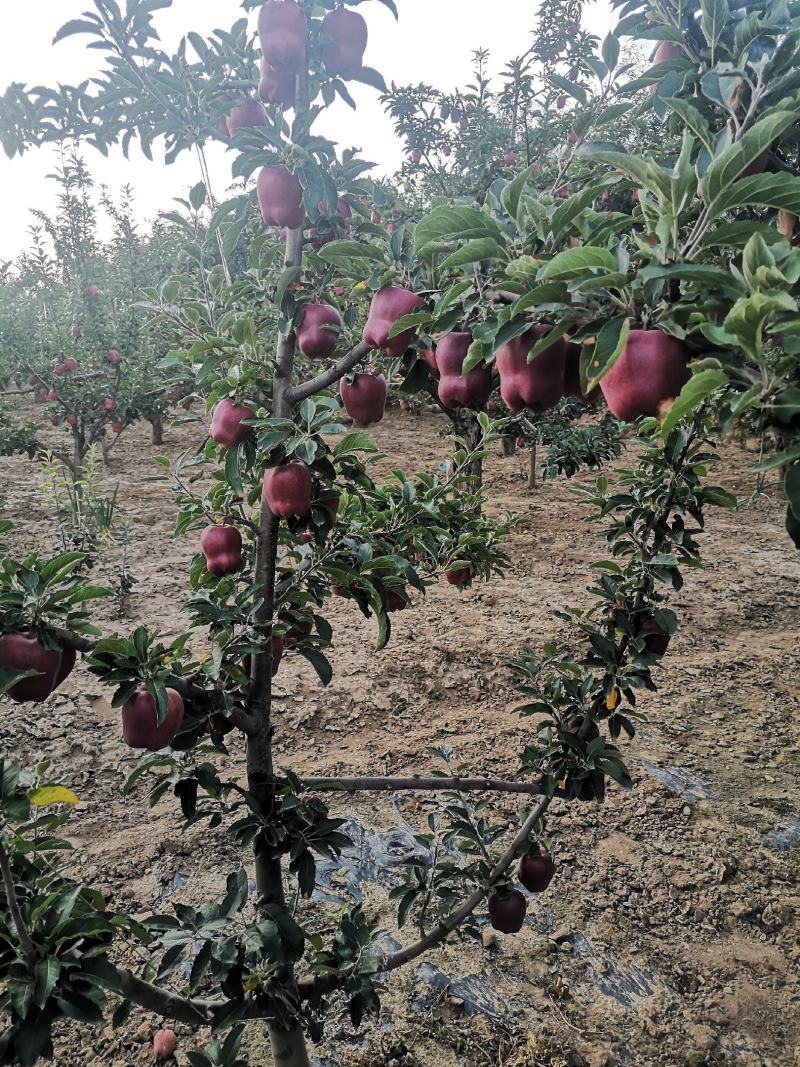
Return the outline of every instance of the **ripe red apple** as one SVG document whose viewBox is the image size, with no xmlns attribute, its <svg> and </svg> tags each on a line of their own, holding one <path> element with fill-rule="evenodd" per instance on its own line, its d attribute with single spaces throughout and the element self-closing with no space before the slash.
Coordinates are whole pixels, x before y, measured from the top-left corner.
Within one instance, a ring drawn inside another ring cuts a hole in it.
<svg viewBox="0 0 800 1067">
<path fill-rule="evenodd" d="M 65 371 L 70 372 L 76 370 L 78 366 L 77 360 L 73 357 L 67 357 L 64 361 L 64 365 Z"/>
<path fill-rule="evenodd" d="M 175 1052 L 178 1046 L 177 1038 L 174 1032 L 170 1029 L 161 1029 L 154 1034 L 153 1048 L 155 1059 L 163 1061 L 173 1058 Z"/>
<path fill-rule="evenodd" d="M 82 338 L 82 327 L 79 325 L 74 325 L 72 328 L 72 335 L 75 340 Z"/>
<path fill-rule="evenodd" d="M 439 380 L 440 375 L 436 359 L 436 352 L 435 347 L 431 349 L 423 349 L 419 353 L 425 362 L 431 377 L 435 380 Z"/>
<path fill-rule="evenodd" d="M 110 365 L 116 366 L 121 363 L 121 356 L 118 350 L 112 349 L 108 351 L 106 358 Z"/>
<path fill-rule="evenodd" d="M 242 424 L 245 419 L 254 418 L 254 411 L 247 406 L 234 404 L 230 398 L 224 398 L 213 409 L 210 435 L 213 440 L 227 448 L 249 439 L 253 436 L 253 428 Z"/>
<path fill-rule="evenodd" d="M 404 610 L 409 606 L 407 600 L 396 590 L 391 589 L 386 592 L 384 603 L 384 609 L 386 613 L 393 613 Z"/>
<path fill-rule="evenodd" d="M 240 129 L 264 126 L 268 123 L 266 112 L 262 104 L 253 97 L 246 96 L 231 110 L 226 119 L 226 126 L 229 136 L 233 137 Z"/>
<path fill-rule="evenodd" d="M 685 56 L 684 50 L 679 44 L 669 41 L 661 41 L 653 54 L 652 61 L 654 65 Z M 650 87 L 651 93 L 655 91 L 656 86 L 654 85 Z"/>
<path fill-rule="evenodd" d="M 305 304 L 302 323 L 296 332 L 298 347 L 305 356 L 312 359 L 325 359 L 330 357 L 336 349 L 342 326 L 342 319 L 338 310 L 330 305 L 318 303 Z"/>
<path fill-rule="evenodd" d="M 556 192 L 556 197 L 562 199 L 567 199 L 569 196 L 569 186 L 561 186 Z"/>
<path fill-rule="evenodd" d="M 471 567 L 464 567 L 444 572 L 443 577 L 447 583 L 458 587 L 466 587 L 472 583 L 474 575 Z"/>
<path fill-rule="evenodd" d="M 380 422 L 384 416 L 387 396 L 387 384 L 383 375 L 374 375 L 357 372 L 352 377 L 352 381 L 348 381 L 347 376 L 340 380 L 340 395 L 346 411 L 360 426 L 368 426 Z"/>
<path fill-rule="evenodd" d="M 76 415 L 71 414 L 66 417 L 66 423 L 72 427 L 77 427 L 79 421 Z"/>
<path fill-rule="evenodd" d="M 496 365 L 500 379 L 501 396 L 511 412 L 516 414 L 527 407 L 534 411 L 541 412 L 554 406 L 564 394 L 567 347 L 563 337 L 555 341 L 528 364 L 527 358 L 530 351 L 539 340 L 550 332 L 551 326 L 540 324 L 534 326 L 520 337 L 513 339 L 496 352 Z"/>
<path fill-rule="evenodd" d="M 350 220 L 352 217 L 352 209 L 347 201 L 340 197 L 337 201 L 336 211 L 341 218 L 345 220 Z"/>
<path fill-rule="evenodd" d="M 210 574 L 216 577 L 220 577 L 238 572 L 242 569 L 243 563 L 242 554 L 243 548 L 242 535 L 236 527 L 229 525 L 213 525 L 206 528 L 201 535 L 200 544 L 201 550 L 206 559 L 207 568 Z"/>
<path fill-rule="evenodd" d="M 504 154 L 503 159 L 505 164 L 510 167 L 515 165 L 517 161 L 516 153 L 512 150 L 509 150 Z"/>
<path fill-rule="evenodd" d="M 259 97 L 271 104 L 279 106 L 284 110 L 294 107 L 296 94 L 296 75 L 294 71 L 271 66 L 262 56 L 261 65 L 261 78 L 258 90 Z"/>
<path fill-rule="evenodd" d="M 371 222 L 376 225 L 380 223 L 382 219 L 381 213 L 377 209 L 372 211 L 371 216 Z"/>
<path fill-rule="evenodd" d="M 117 406 L 116 400 L 110 397 L 106 397 L 103 403 L 104 411 L 111 412 L 115 410 Z"/>
<path fill-rule="evenodd" d="M 49 416 L 49 420 L 52 426 L 57 427 L 60 423 L 58 416 L 54 414 Z"/>
<path fill-rule="evenodd" d="M 458 107 L 453 107 L 450 112 L 450 119 L 455 123 L 460 124 L 463 118 L 463 113 Z"/>
<path fill-rule="evenodd" d="M 422 159 L 422 153 L 419 149 L 415 149 L 411 155 L 412 163 L 416 165 L 420 164 Z"/>
<path fill-rule="evenodd" d="M 442 149 L 442 154 L 446 157 L 450 157 L 452 153 L 452 149 L 450 145 L 445 145 Z"/>
<path fill-rule="evenodd" d="M 36 676 L 19 681 L 8 690 L 8 696 L 17 703 L 45 701 L 57 687 L 66 675 L 60 676 L 62 664 L 62 651 L 47 649 L 34 637 L 23 633 L 8 633 L 0 637 L 0 667 L 18 670 L 29 670 L 39 672 Z"/>
<path fill-rule="evenodd" d="M 118 435 L 122 433 L 125 428 L 125 424 L 119 421 L 115 421 L 111 423 L 111 427 L 112 431 Z"/>
<path fill-rule="evenodd" d="M 332 78 L 342 78 L 346 81 L 356 78 L 364 63 L 364 56 L 369 35 L 366 22 L 363 16 L 340 6 L 337 11 L 328 12 L 322 20 L 321 40 L 322 44 L 320 51 L 325 68 Z"/>
<path fill-rule="evenodd" d="M 567 134 L 567 143 L 571 146 L 577 144 L 577 135 L 575 130 L 571 127 Z"/>
<path fill-rule="evenodd" d="M 64 363 L 59 361 L 53 363 L 52 369 L 54 374 L 59 377 L 64 377 L 66 374 L 66 368 Z"/>
<path fill-rule="evenodd" d="M 99 297 L 100 293 L 99 287 L 95 284 L 90 284 L 87 288 L 86 292 L 88 297 L 91 299 L 95 299 Z"/>
<path fill-rule="evenodd" d="M 293 0 L 266 0 L 259 13 L 258 30 L 263 57 L 272 67 L 298 73 L 305 67 L 308 29 L 302 8 Z"/>
<path fill-rule="evenodd" d="M 56 402 L 59 398 L 59 393 L 52 390 L 47 393 L 46 399 L 51 402 Z"/>
<path fill-rule="evenodd" d="M 296 229 L 302 226 L 305 220 L 305 209 L 303 201 L 303 190 L 298 177 L 281 164 L 276 167 L 264 167 L 260 172 L 257 185 L 257 193 L 263 221 L 268 225 L 284 226 L 290 229 Z M 291 0 L 283 0 L 287 5 Z"/>
<path fill-rule="evenodd" d="M 164 722 L 159 727 L 155 699 L 143 686 L 139 686 L 133 696 L 122 708 L 123 741 L 130 748 L 158 751 L 169 746 L 179 730 L 184 714 L 184 703 L 179 693 L 172 688 L 167 689 L 168 706 Z"/>
<path fill-rule="evenodd" d="M 440 108 L 440 114 L 443 120 L 447 121 L 450 117 L 450 107 L 446 104 L 442 104 Z"/>
<path fill-rule="evenodd" d="M 556 98 L 556 106 L 560 111 L 566 106 L 567 102 L 567 96 L 562 94 Z"/>
<path fill-rule="evenodd" d="M 611 413 L 625 421 L 632 421 L 641 415 L 657 415 L 659 406 L 664 400 L 677 396 L 690 377 L 687 365 L 689 355 L 684 343 L 656 329 L 650 330 L 632 330 L 622 352 L 614 365 L 599 383 Z"/>
<path fill-rule="evenodd" d="M 302 461 L 291 461 L 283 465 L 269 469 L 265 472 L 263 486 L 267 502 L 273 515 L 280 518 L 303 517 L 309 515 L 311 508 L 311 469 Z"/>
<path fill-rule="evenodd" d="M 555 873 L 555 862 L 548 853 L 523 857 L 520 862 L 518 875 L 520 883 L 531 893 L 540 893 L 545 891 L 551 883 Z"/>
<path fill-rule="evenodd" d="M 494 929 L 504 933 L 511 934 L 519 932 L 523 925 L 527 909 L 526 901 L 524 895 L 517 890 L 508 890 L 493 893 L 488 900 L 488 909 L 490 921 Z"/>
<path fill-rule="evenodd" d="M 388 354 L 394 358 L 402 356 L 411 342 L 415 331 L 413 327 L 403 332 L 390 340 L 389 333 L 396 322 L 403 317 L 419 310 L 423 305 L 423 301 L 413 292 L 404 288 L 388 285 L 380 289 L 373 297 L 367 322 L 363 334 L 363 340 L 373 348 L 386 350 Z"/>
<path fill-rule="evenodd" d="M 397 232 L 398 228 L 399 228 L 399 224 L 395 222 L 390 222 L 387 227 L 387 230 L 390 235 L 392 235 Z"/>
<path fill-rule="evenodd" d="M 644 616 L 638 626 L 637 631 L 637 637 L 643 638 L 647 652 L 654 655 L 663 656 L 667 652 L 671 639 L 671 635 L 663 630 L 653 616 Z"/>
<path fill-rule="evenodd" d="M 64 649 L 61 654 L 61 662 L 56 675 L 56 689 L 70 674 L 75 666 L 77 658 L 77 653 L 71 649 Z"/>
<path fill-rule="evenodd" d="M 436 352 L 436 361 L 440 376 L 438 395 L 441 402 L 445 407 L 451 410 L 461 406 L 479 410 L 484 407 L 492 392 L 492 376 L 490 368 L 485 365 L 478 365 L 465 375 L 462 372 L 463 363 L 473 339 L 469 332 L 452 332 L 438 342 Z"/>
</svg>

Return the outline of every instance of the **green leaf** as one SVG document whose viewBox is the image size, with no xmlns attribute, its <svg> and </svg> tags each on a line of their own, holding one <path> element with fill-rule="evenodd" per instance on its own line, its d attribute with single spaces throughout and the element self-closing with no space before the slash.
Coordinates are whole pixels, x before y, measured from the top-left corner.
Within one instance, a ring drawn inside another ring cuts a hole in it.
<svg viewBox="0 0 800 1067">
<path fill-rule="evenodd" d="M 468 240 L 489 237 L 499 241 L 504 239 L 502 228 L 488 213 L 469 207 L 441 207 L 435 209 L 418 223 L 414 235 L 416 252 L 420 252 L 433 243 L 441 241 L 446 238 Z"/>
<path fill-rule="evenodd" d="M 97 23 L 81 19 L 73 19 L 62 25 L 58 31 L 52 41 L 53 46 L 69 36 L 80 34 L 91 34 L 97 36 L 102 36 L 101 30 Z"/>
<path fill-rule="evenodd" d="M 698 138 L 711 155 L 713 154 L 714 146 L 714 140 L 707 119 L 689 100 L 678 97 L 665 97 L 664 101 L 681 119 Z"/>
<path fill-rule="evenodd" d="M 450 254 L 440 265 L 441 269 L 448 269 L 453 267 L 484 260 L 494 259 L 506 262 L 508 258 L 506 251 L 492 238 L 483 238 L 469 242 L 461 248 Z"/>
<path fill-rule="evenodd" d="M 378 71 L 370 67 L 363 66 L 353 80 L 369 86 L 382 93 L 387 93 L 387 87 L 382 74 Z"/>
<path fill-rule="evenodd" d="M 701 27 L 707 42 L 712 50 L 712 64 L 714 61 L 714 50 L 719 41 L 722 34 L 731 17 L 727 0 L 701 0 Z"/>
<path fill-rule="evenodd" d="M 39 959 L 36 964 L 33 997 L 34 1003 L 43 1010 L 57 982 L 61 972 L 61 964 L 56 958 Z"/>
<path fill-rule="evenodd" d="M 738 179 L 718 196 L 708 207 L 709 216 L 716 217 L 731 209 L 752 206 L 782 208 L 796 215 L 800 215 L 800 178 L 786 173 L 779 174 L 760 174 Z"/>
<path fill-rule="evenodd" d="M 665 439 L 673 429 L 686 417 L 695 411 L 703 401 L 724 386 L 727 382 L 727 376 L 723 370 L 706 370 L 692 376 L 684 386 L 679 395 L 673 403 L 661 424 L 661 434 Z"/>
<path fill-rule="evenodd" d="M 797 121 L 799 112 L 795 110 L 781 110 L 766 116 L 760 120 L 738 141 L 728 147 L 718 156 L 712 160 L 702 180 L 702 192 L 704 201 L 710 205 L 750 166 L 758 159 L 783 132 Z"/>
<path fill-rule="evenodd" d="M 409 329 L 417 327 L 421 325 L 428 325 L 434 320 L 434 316 L 428 312 L 416 312 L 403 316 L 393 324 L 389 334 L 389 339 L 392 339 Z"/>
<path fill-rule="evenodd" d="M 500 195 L 501 204 L 513 221 L 516 220 L 521 196 L 532 170 L 532 166 L 525 169 L 503 188 Z"/>
<path fill-rule="evenodd" d="M 385 250 L 375 245 L 351 240 L 332 241 L 321 248 L 318 254 L 322 259 L 332 262 L 339 262 L 351 259 L 364 259 L 387 265 L 387 259 Z"/>
<path fill-rule="evenodd" d="M 542 273 L 542 280 L 549 280 L 559 278 L 576 277 L 588 271 L 601 270 L 617 272 L 617 265 L 614 255 L 607 249 L 590 246 L 583 246 L 576 248 L 568 249 L 556 255 L 545 267 Z"/>
<path fill-rule="evenodd" d="M 587 369 L 587 391 L 591 391 L 606 373 L 611 369 L 618 358 L 627 342 L 630 331 L 630 321 L 624 317 L 617 317 L 605 323 L 599 332 L 593 353 Z"/>
<path fill-rule="evenodd" d="M 620 43 L 617 37 L 613 33 L 609 33 L 602 43 L 601 52 L 602 58 L 610 72 L 616 68 L 620 53 Z"/>
<path fill-rule="evenodd" d="M 557 74 L 553 73 L 550 76 L 550 80 L 555 86 L 575 99 L 583 105 L 587 104 L 588 99 L 586 91 L 583 86 L 576 84 Z"/>
<path fill-rule="evenodd" d="M 206 201 L 207 193 L 205 184 L 201 181 L 196 184 L 189 192 L 189 200 L 194 210 L 199 211 Z"/>
</svg>

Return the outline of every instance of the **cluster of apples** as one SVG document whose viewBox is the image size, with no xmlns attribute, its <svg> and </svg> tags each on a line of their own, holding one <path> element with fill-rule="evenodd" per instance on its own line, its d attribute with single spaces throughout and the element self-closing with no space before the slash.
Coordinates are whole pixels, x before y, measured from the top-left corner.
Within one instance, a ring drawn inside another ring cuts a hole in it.
<svg viewBox="0 0 800 1067">
<path fill-rule="evenodd" d="M 488 898 L 488 909 L 490 922 L 494 929 L 507 934 L 515 934 L 521 930 L 527 911 L 527 903 L 524 894 L 518 890 L 507 888 L 495 892 Z M 556 869 L 555 862 L 549 854 L 544 852 L 523 857 L 520 862 L 518 872 L 518 880 L 531 893 L 542 893 L 548 888 L 555 874 Z"/>
</svg>

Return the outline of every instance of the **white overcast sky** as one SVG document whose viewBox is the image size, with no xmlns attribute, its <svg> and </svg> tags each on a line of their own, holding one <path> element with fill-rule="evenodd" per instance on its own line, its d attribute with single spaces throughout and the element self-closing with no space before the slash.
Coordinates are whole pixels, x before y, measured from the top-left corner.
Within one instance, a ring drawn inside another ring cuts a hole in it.
<svg viewBox="0 0 800 1067">
<path fill-rule="evenodd" d="M 499 69 L 507 60 L 525 51 L 536 16 L 537 0 L 398 0 L 399 24 L 379 2 L 362 7 L 370 28 L 370 41 L 365 61 L 399 84 L 424 81 L 446 91 L 463 84 L 469 79 L 472 50 L 479 47 L 490 49 L 492 69 Z M 13 80 L 29 84 L 77 83 L 93 74 L 103 54 L 86 49 L 87 37 L 74 37 L 52 47 L 53 36 L 64 22 L 93 7 L 91 0 L 38 0 L 34 5 L 0 0 L 0 92 Z M 55 190 L 47 175 L 53 171 L 57 156 L 51 148 L 33 149 L 11 161 L 0 151 L 0 184 L 4 206 L 0 240 L 0 260 L 12 258 L 26 245 L 31 208 L 53 211 Z M 199 179 L 196 160 L 186 152 L 170 167 L 148 162 L 134 144 L 129 161 L 114 151 L 108 159 L 88 146 L 84 153 L 96 181 L 115 191 L 126 182 L 135 187 L 138 212 L 145 219 L 170 208 L 170 197 L 180 196 Z M 401 160 L 401 147 L 371 88 L 352 85 L 359 108 L 356 114 L 339 102 L 325 118 L 324 132 L 345 146 L 355 145 L 380 166 L 376 172 L 392 172 Z M 174 0 L 172 7 L 153 16 L 166 48 L 171 48 L 188 29 L 205 34 L 218 27 L 228 28 L 242 12 L 237 0 Z M 608 0 L 589 0 L 585 20 L 588 28 L 602 38 L 613 23 Z M 212 178 L 217 193 L 224 192 L 231 172 L 223 147 L 210 147 Z"/>
</svg>

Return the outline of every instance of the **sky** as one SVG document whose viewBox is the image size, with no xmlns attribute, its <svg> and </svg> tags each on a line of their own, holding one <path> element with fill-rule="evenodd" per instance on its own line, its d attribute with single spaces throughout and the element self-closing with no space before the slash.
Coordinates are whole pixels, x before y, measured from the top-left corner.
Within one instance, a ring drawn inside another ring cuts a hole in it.
<svg viewBox="0 0 800 1067">
<path fill-rule="evenodd" d="M 471 72 L 471 51 L 481 46 L 491 51 L 490 68 L 501 69 L 507 60 L 525 51 L 535 19 L 536 0 L 398 0 L 401 21 L 396 22 L 383 3 L 362 6 L 371 37 L 364 61 L 398 84 L 425 82 L 446 91 L 467 83 Z M 11 81 L 28 84 L 78 83 L 92 75 L 103 54 L 86 49 L 86 37 L 71 37 L 53 47 L 51 41 L 62 23 L 93 7 L 92 0 L 39 0 L 31 6 L 2 1 L 0 16 L 0 93 Z M 200 179 L 196 158 L 186 152 L 170 167 L 147 161 L 134 144 L 128 161 L 113 149 L 108 159 L 87 146 L 84 155 L 97 184 L 106 184 L 113 194 L 126 182 L 135 187 L 137 214 L 148 220 L 171 207 L 171 198 L 181 196 Z M 0 261 L 10 259 L 29 244 L 27 231 L 33 207 L 50 213 L 55 205 L 55 184 L 49 179 L 59 159 L 52 147 L 31 150 L 10 160 L 0 151 L 0 188 L 5 206 L 0 234 Z M 375 174 L 394 172 L 402 159 L 402 147 L 372 88 L 350 83 L 359 110 L 355 113 L 339 101 L 320 123 L 321 131 L 344 146 L 359 146 L 364 157 L 378 163 Z M 173 0 L 172 7 L 153 16 L 165 49 L 170 50 L 189 29 L 205 35 L 217 27 L 227 28 L 242 14 L 238 0 Z M 223 194 L 230 179 L 230 161 L 223 146 L 213 145 L 208 146 L 212 184 L 217 195 Z M 588 29 L 602 37 L 613 23 L 608 0 L 589 0 L 584 17 Z"/>
</svg>

